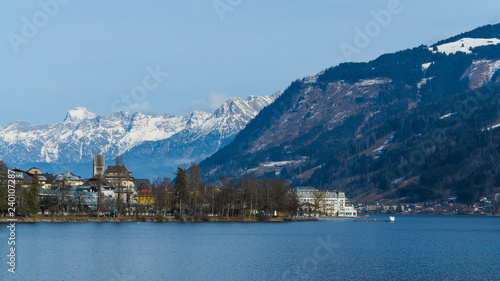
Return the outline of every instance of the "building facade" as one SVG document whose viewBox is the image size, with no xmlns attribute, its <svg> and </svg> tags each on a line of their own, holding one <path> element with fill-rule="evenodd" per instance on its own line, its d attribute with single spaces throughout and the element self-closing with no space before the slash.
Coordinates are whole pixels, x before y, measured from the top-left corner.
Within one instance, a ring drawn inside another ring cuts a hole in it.
<svg viewBox="0 0 500 281">
<path fill-rule="evenodd" d="M 336 191 L 320 190 L 310 187 L 300 187 L 295 190 L 298 197 L 299 198 L 300 208 L 304 216 L 318 216 L 351 217 L 357 217 L 357 212 L 353 205 L 349 204 L 344 192 Z"/>
<path fill-rule="evenodd" d="M 75 175 L 70 172 L 65 172 L 65 173 L 58 175 L 55 178 L 55 182 L 57 186 L 78 186 L 83 185 L 83 181 L 80 176 Z"/>
<path fill-rule="evenodd" d="M 104 178 L 115 187 L 121 189 L 126 190 L 133 191 L 135 186 L 134 183 L 134 178 L 131 171 L 124 166 L 108 166 L 104 173 Z"/>
</svg>

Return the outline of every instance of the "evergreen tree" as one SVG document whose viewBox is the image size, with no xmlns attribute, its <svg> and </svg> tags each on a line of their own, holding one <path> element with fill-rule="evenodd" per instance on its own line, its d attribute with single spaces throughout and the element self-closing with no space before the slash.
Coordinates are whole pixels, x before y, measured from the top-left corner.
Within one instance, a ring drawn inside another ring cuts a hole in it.
<svg viewBox="0 0 500 281">
<path fill-rule="evenodd" d="M 188 195 L 187 188 L 188 178 L 186 169 L 184 169 L 178 166 L 177 173 L 175 173 L 176 177 L 174 186 L 178 197 L 179 203 L 179 212 L 181 216 L 183 215 L 182 202 L 185 201 Z"/>
<path fill-rule="evenodd" d="M 38 213 L 39 209 L 39 204 L 38 197 L 37 197 L 40 191 L 40 183 L 38 175 L 38 173 L 35 173 L 32 178 L 31 185 L 28 195 L 28 203 L 29 205 L 28 210 L 29 214 L 34 214 Z"/>
<path fill-rule="evenodd" d="M 202 213 L 203 206 L 206 200 L 205 195 L 205 187 L 203 183 L 202 185 L 201 179 L 201 175 L 200 170 L 198 164 L 192 163 L 188 171 L 188 182 L 187 187 L 188 193 L 190 200 L 190 205 L 193 210 L 193 215 L 201 211 Z"/>
<path fill-rule="evenodd" d="M 24 216 L 25 216 L 29 215 L 31 210 L 30 203 L 30 193 L 29 189 L 25 188 L 21 188 L 17 195 L 19 201 L 18 208 L 18 213 Z"/>
</svg>

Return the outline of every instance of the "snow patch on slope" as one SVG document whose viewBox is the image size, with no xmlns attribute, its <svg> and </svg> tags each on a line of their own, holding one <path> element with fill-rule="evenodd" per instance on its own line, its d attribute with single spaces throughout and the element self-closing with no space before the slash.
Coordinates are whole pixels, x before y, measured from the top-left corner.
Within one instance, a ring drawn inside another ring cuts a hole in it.
<svg viewBox="0 0 500 281">
<path fill-rule="evenodd" d="M 500 43 L 500 39 L 494 38 L 463 38 L 459 40 L 454 42 L 438 45 L 437 48 L 437 52 L 448 54 L 454 54 L 457 52 L 463 52 L 469 54 L 473 52 L 469 50 L 480 46 L 495 45 Z M 432 47 L 428 49 L 436 53 Z"/>
<path fill-rule="evenodd" d="M 428 81 L 434 78 L 434 75 L 433 77 L 425 78 L 421 79 L 419 82 L 418 84 L 417 82 L 417 88 L 419 89 L 424 85 L 428 82 L 426 81 Z"/>
<path fill-rule="evenodd" d="M 496 124 L 498 125 L 494 125 L 487 128 L 487 130 L 492 130 L 500 127 L 500 124 Z"/>
<path fill-rule="evenodd" d="M 374 79 L 362 79 L 357 83 L 354 85 L 359 86 L 370 86 L 378 84 L 384 84 L 392 82 L 392 80 L 387 78 L 376 78 Z"/>
<path fill-rule="evenodd" d="M 421 68 L 423 72 L 424 71 L 427 70 L 430 66 L 432 63 L 433 62 L 428 62 L 430 63 L 426 63 L 422 64 Z"/>
<path fill-rule="evenodd" d="M 500 70 L 500 60 L 475 60 L 472 64 L 465 72 L 462 76 L 461 79 L 468 77 L 469 81 L 469 88 L 474 89 L 478 88 L 490 82 L 492 78 L 496 71 Z"/>
<path fill-rule="evenodd" d="M 439 118 L 440 120 L 451 117 L 452 116 L 457 114 L 457 112 L 452 112 L 454 113 L 449 113 L 444 115 Z"/>
</svg>

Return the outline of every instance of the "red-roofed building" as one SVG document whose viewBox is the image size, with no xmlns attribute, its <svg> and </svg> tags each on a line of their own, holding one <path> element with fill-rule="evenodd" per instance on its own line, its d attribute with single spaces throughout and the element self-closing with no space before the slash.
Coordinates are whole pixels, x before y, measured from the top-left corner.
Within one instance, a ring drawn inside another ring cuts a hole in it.
<svg viewBox="0 0 500 281">
<path fill-rule="evenodd" d="M 108 166 L 104 173 L 104 178 L 110 183 L 114 186 L 118 188 L 123 187 L 127 190 L 133 190 L 134 188 L 134 177 L 132 176 L 132 172 L 129 170 L 124 166 Z"/>
<path fill-rule="evenodd" d="M 153 191 L 149 189 L 142 189 L 140 190 L 139 190 L 136 196 L 136 202 L 140 204 L 154 204 L 156 199 L 155 196 L 154 191 Z"/>
</svg>

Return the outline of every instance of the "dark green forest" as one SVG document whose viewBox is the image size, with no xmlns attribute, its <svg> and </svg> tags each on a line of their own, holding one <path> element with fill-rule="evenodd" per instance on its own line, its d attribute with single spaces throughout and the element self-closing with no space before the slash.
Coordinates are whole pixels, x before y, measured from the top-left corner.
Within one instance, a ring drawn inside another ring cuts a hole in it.
<svg viewBox="0 0 500 281">
<path fill-rule="evenodd" d="M 428 47 L 424 46 L 384 55 L 368 63 L 345 63 L 326 69 L 312 85 L 324 95 L 331 95 L 328 84 L 338 81 L 342 83 L 354 83 L 360 79 L 389 78 L 393 82 L 383 85 L 375 99 L 357 98 L 356 103 L 370 106 L 381 113 L 365 122 L 365 112 L 350 116 L 340 125 L 330 130 L 320 123 L 314 128 L 290 142 L 250 154 L 247 149 L 284 114 L 293 110 L 311 84 L 306 84 L 304 79 L 295 80 L 274 103 L 267 107 L 238 134 L 233 142 L 201 163 L 201 169 L 210 179 L 224 175 L 236 176 L 262 162 L 292 160 L 307 154 L 309 159 L 299 167 L 286 167 L 277 175 L 273 173 L 265 175 L 290 181 L 294 186 L 307 185 L 325 189 L 340 188 L 352 196 L 375 189 L 389 198 L 403 198 L 408 202 L 419 202 L 454 197 L 463 203 L 469 203 L 493 192 L 494 188 L 500 186 L 500 130 L 490 130 L 484 129 L 499 120 L 499 106 L 500 88 L 498 72 L 493 77 L 490 83 L 473 91 L 469 89 L 469 79 L 462 76 L 474 60 L 500 59 L 500 46 L 491 45 L 475 48 L 471 54 L 459 53 L 448 55 L 431 51 Z M 491 38 L 500 36 L 500 25 L 486 26 L 438 43 L 452 42 L 464 37 L 480 37 Z M 376 157 L 362 152 L 388 136 L 392 135 L 382 153 Z M 319 166 L 308 179 L 296 178 L 300 173 Z M 432 78 L 419 88 L 415 85 L 424 78 Z M 426 71 L 422 69 L 422 64 L 432 62 Z M 452 113 L 451 117 L 440 119 L 443 115 Z M 211 174 L 215 167 L 217 172 Z"/>
</svg>

